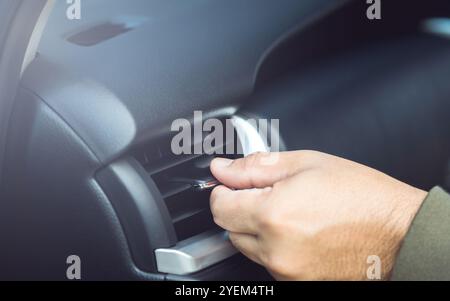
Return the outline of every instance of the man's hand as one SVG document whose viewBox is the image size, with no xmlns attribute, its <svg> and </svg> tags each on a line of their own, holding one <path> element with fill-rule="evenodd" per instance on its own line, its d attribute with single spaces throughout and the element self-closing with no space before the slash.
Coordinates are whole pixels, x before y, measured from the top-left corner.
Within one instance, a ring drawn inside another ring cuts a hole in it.
<svg viewBox="0 0 450 301">
<path fill-rule="evenodd" d="M 242 253 L 254 261 L 266 267 L 275 278 L 281 280 L 319 280 L 323 279 L 346 280 L 367 280 L 367 256 L 376 255 L 381 259 L 383 279 L 387 279 L 392 269 L 398 249 L 414 217 L 426 196 L 425 192 L 405 184 L 371 168 L 343 159 L 322 153 L 310 151 L 297 151 L 282 153 L 270 154 L 258 153 L 239 160 L 215 159 L 211 165 L 212 174 L 224 185 L 215 188 L 211 195 L 211 207 L 216 223 L 230 232 L 230 240 Z"/>
</svg>

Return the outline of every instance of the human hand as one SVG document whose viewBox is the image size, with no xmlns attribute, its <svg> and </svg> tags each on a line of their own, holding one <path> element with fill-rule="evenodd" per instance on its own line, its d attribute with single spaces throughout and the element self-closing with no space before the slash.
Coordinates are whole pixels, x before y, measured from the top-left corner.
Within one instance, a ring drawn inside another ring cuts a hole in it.
<svg viewBox="0 0 450 301">
<path fill-rule="evenodd" d="M 230 239 L 234 246 L 252 260 L 264 266 L 277 280 L 367 280 L 367 256 L 376 255 L 382 260 L 382 279 L 388 279 L 395 261 L 396 254 L 407 232 L 414 217 L 426 196 L 426 192 L 410 186 L 373 169 L 351 161 L 322 153 L 311 151 L 296 151 L 273 154 L 258 153 L 239 160 L 215 159 L 211 165 L 212 174 L 224 185 L 216 187 L 211 194 L 211 209 L 216 223 L 230 232 Z M 267 159 L 273 155 L 276 160 Z"/>
</svg>

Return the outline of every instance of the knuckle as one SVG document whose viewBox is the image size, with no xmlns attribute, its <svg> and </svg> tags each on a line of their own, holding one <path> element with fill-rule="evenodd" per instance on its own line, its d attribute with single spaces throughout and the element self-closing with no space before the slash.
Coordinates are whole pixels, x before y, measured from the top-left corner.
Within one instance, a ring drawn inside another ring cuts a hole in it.
<svg viewBox="0 0 450 301">
<path fill-rule="evenodd" d="M 313 164 L 321 161 L 327 158 L 323 153 L 317 151 L 311 150 L 300 150 L 299 152 L 298 150 L 299 161 L 303 163 L 304 164 Z"/>
<path fill-rule="evenodd" d="M 260 227 L 264 230 L 274 232 L 278 230 L 282 227 L 283 219 L 280 213 L 277 209 L 272 207 L 273 208 L 267 208 L 259 212 L 258 218 Z"/>
<path fill-rule="evenodd" d="M 267 154 L 262 152 L 257 152 L 251 154 L 243 159 L 242 158 L 241 166 L 242 172 L 246 174 L 248 177 L 248 184 L 253 187 L 254 186 L 258 186 L 258 181 L 257 179 L 261 177 L 261 165 L 263 164 L 264 156 Z"/>
<path fill-rule="evenodd" d="M 259 165 L 260 162 L 262 157 L 263 157 L 264 153 L 260 152 L 255 152 L 244 158 L 242 162 L 243 162 L 243 166 L 242 166 L 244 170 L 251 170 L 255 168 Z"/>
<path fill-rule="evenodd" d="M 266 192 L 267 196 L 264 198 L 265 200 L 255 213 L 255 218 L 262 230 L 267 231 L 275 232 L 282 228 L 283 228 L 283 213 L 281 207 L 276 205 L 277 203 L 277 191 L 279 191 L 280 183 L 275 183 L 272 188 L 270 192 Z"/>
<path fill-rule="evenodd" d="M 299 154 L 298 155 L 302 161 L 306 161 L 310 159 L 315 156 L 316 152 L 315 151 L 307 150 L 299 150 L 297 154 Z"/>
</svg>

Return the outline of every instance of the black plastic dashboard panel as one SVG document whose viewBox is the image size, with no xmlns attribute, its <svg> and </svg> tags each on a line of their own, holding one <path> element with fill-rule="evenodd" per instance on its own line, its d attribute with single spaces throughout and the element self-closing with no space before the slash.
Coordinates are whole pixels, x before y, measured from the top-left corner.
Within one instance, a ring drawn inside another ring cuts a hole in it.
<svg viewBox="0 0 450 301">
<path fill-rule="evenodd" d="M 43 38 L 39 56 L 28 70 L 23 85 L 38 93 L 80 136 L 102 162 L 107 162 L 133 142 L 141 142 L 160 134 L 156 129 L 165 130 L 175 118 L 192 116 L 194 109 L 228 115 L 233 113 L 237 103 L 252 92 L 259 67 L 272 48 L 291 33 L 300 29 L 346 1 L 316 0 L 312 1 L 282 0 L 277 1 L 255 0 L 207 1 L 203 0 L 181 1 L 135 1 L 136 5 L 124 4 L 113 11 L 108 10 L 108 1 L 85 2 L 83 10 L 91 14 L 99 8 L 98 16 L 77 21 L 65 20 L 63 3 L 57 5 L 50 21 L 58 25 L 50 28 Z M 78 46 L 66 41 L 66 36 L 83 28 L 115 18 L 131 16 L 149 19 L 134 30 L 91 47 Z"/>
</svg>

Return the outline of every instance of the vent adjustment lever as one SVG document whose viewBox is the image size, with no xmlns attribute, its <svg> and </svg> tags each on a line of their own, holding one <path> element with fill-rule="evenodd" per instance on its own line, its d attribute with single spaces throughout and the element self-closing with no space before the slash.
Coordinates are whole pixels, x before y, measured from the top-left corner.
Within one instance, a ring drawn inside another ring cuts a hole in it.
<svg viewBox="0 0 450 301">
<path fill-rule="evenodd" d="M 193 190 L 201 192 L 202 191 L 211 190 L 215 187 L 221 184 L 220 183 L 220 182 L 211 176 L 207 177 L 206 177 L 198 179 L 193 178 L 177 177 L 170 180 L 171 182 L 175 182 L 180 183 L 189 184 Z"/>
</svg>

